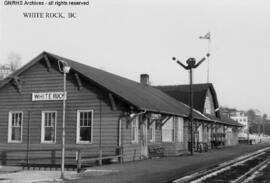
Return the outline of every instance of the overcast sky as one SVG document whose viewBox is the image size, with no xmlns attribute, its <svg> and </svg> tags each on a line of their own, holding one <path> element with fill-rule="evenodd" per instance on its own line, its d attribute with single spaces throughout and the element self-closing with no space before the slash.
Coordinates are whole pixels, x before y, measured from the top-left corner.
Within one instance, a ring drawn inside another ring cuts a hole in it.
<svg viewBox="0 0 270 183">
<path fill-rule="evenodd" d="M 132 79 L 138 81 L 140 73 L 149 73 L 152 84 L 159 85 L 188 84 L 188 73 L 170 59 L 175 56 L 184 63 L 190 57 L 194 57 L 199 60 L 207 53 L 207 40 L 202 40 L 198 37 L 204 35 L 209 31 L 211 32 L 210 82 L 214 84 L 220 104 L 244 110 L 251 108 L 259 109 L 263 113 L 267 113 L 270 117 L 270 78 L 269 74 L 270 64 L 269 54 L 270 50 L 270 2 L 266 0 L 153 0 L 90 0 L 90 6 L 82 7 L 55 6 L 50 8 L 46 6 L 39 7 L 35 6 L 4 6 L 1 1 L 0 44 L 0 63 L 6 62 L 8 55 L 12 52 L 18 53 L 22 58 L 23 65 L 44 50 Z M 51 12 L 60 11 L 64 12 L 77 11 L 77 19 L 28 19 L 21 16 L 24 11 L 32 11 Z M 207 81 L 207 62 L 205 62 L 195 70 L 195 83 L 202 83 Z"/>
</svg>

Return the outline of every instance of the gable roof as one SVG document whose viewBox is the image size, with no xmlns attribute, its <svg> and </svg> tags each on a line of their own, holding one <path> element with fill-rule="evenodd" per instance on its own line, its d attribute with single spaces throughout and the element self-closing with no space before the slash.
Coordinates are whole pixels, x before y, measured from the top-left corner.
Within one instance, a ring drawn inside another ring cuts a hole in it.
<svg viewBox="0 0 270 183">
<path fill-rule="evenodd" d="M 230 125 L 241 127 L 245 126 L 240 123 L 226 116 L 221 114 L 220 119 L 220 120 L 225 122 Z"/>
<path fill-rule="evenodd" d="M 179 116 L 188 117 L 189 113 L 189 107 L 181 102 L 176 100 L 158 89 L 147 85 L 142 84 L 102 70 L 91 67 L 87 65 L 76 62 L 69 59 L 52 54 L 47 52 L 43 52 L 31 61 L 21 68 L 12 74 L 1 83 L 0 88 L 12 80 L 12 78 L 19 75 L 32 66 L 36 63 L 43 59 L 45 54 L 51 62 L 57 62 L 58 60 L 62 60 L 68 63 L 72 70 L 87 78 L 87 79 L 101 87 L 109 91 L 123 100 L 137 108 L 139 110 L 146 110 L 152 112 L 160 113 Z M 194 112 L 195 119 L 210 120 L 198 112 Z"/>
<path fill-rule="evenodd" d="M 209 89 L 213 97 L 214 107 L 216 109 L 219 107 L 217 98 L 215 90 L 212 84 L 210 83 L 204 83 L 200 84 L 193 84 L 193 105 L 195 109 L 196 109 L 202 113 L 204 113 L 204 108 L 205 100 L 207 93 L 208 89 Z M 186 104 L 186 105 L 190 105 L 189 96 L 189 85 L 171 85 L 167 86 L 156 86 L 156 87 L 169 95 L 174 98 Z M 220 116 L 219 111 L 217 114 L 218 118 Z"/>
<path fill-rule="evenodd" d="M 212 115 L 206 114 L 204 114 L 204 115 L 213 121 L 218 123 L 225 124 L 231 126 L 243 127 L 243 125 L 232 119 L 224 115 L 221 115 L 220 118 L 218 118 Z"/>
<path fill-rule="evenodd" d="M 242 127 L 242 125 L 234 120 L 231 119 L 225 116 L 221 116 L 219 110 L 216 113 L 217 116 L 210 115 L 208 114 L 204 114 L 204 105 L 207 92 L 209 89 L 213 96 L 214 108 L 218 110 L 219 106 L 216 93 L 212 83 L 202 83 L 200 84 L 193 84 L 193 105 L 196 110 L 197 110 L 212 121 L 220 123 L 229 125 L 234 126 Z M 189 89 L 190 91 L 189 85 L 171 85 L 167 86 L 156 86 L 156 87 L 169 95 L 174 98 L 188 105 L 189 105 L 190 101 L 189 100 Z"/>
</svg>

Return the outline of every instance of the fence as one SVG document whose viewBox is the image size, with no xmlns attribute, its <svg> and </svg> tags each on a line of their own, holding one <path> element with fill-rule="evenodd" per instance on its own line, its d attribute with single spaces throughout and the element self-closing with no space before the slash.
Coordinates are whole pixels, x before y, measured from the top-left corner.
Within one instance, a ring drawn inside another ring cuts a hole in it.
<svg viewBox="0 0 270 183">
<path fill-rule="evenodd" d="M 61 149 L 51 148 L 53 149 L 21 149 L 5 150 L 1 151 L 1 162 L 3 166 L 8 164 L 13 165 L 18 165 L 29 168 L 32 166 L 46 166 L 53 167 L 61 165 Z M 123 159 L 123 148 L 120 146 L 91 146 L 93 147 L 81 148 L 65 148 L 65 164 L 68 166 L 76 166 L 78 172 L 81 170 L 82 166 L 87 166 L 90 162 L 94 163 L 98 162 L 98 165 L 102 165 L 103 160 L 117 159 L 117 161 L 122 163 Z"/>
</svg>

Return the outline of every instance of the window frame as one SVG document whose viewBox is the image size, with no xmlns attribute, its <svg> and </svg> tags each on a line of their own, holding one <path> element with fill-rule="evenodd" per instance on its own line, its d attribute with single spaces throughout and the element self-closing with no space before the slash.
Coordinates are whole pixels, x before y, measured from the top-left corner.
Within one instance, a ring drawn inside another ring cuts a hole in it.
<svg viewBox="0 0 270 183">
<path fill-rule="evenodd" d="M 56 144 L 56 136 L 57 132 L 56 134 L 57 128 L 57 111 L 42 111 L 41 116 L 42 120 L 41 118 L 41 143 L 44 144 Z M 55 136 L 54 141 L 46 141 L 45 138 L 45 113 L 55 113 L 55 125 L 54 123 L 55 130 L 55 134 L 54 134 Z"/>
<path fill-rule="evenodd" d="M 149 139 L 150 142 L 155 143 L 156 137 L 155 139 L 156 133 L 156 121 L 152 121 L 154 122 L 148 127 L 152 130 L 150 130 L 151 136 L 149 136 L 153 138 Z"/>
<path fill-rule="evenodd" d="M 175 122 L 175 117 L 170 117 L 166 122 L 167 124 L 170 120 L 172 123 L 172 128 L 168 129 L 164 129 L 162 125 L 161 131 L 162 137 L 162 143 L 175 143 L 176 139 L 175 138 L 175 132 L 176 134 L 175 130 L 176 132 L 175 125 L 176 125 Z M 172 140 L 168 141 L 164 139 L 163 134 L 164 133 L 163 130 L 168 130 L 168 131 L 170 130 L 172 136 Z"/>
<path fill-rule="evenodd" d="M 9 111 L 8 122 L 8 143 L 22 143 L 23 141 L 23 111 Z M 20 140 L 12 140 L 12 114 L 16 114 L 14 113 L 21 113 L 22 117 L 21 122 L 21 127 Z"/>
<path fill-rule="evenodd" d="M 184 142 L 184 119 L 182 117 L 178 117 L 176 118 L 177 126 L 177 142 L 181 142 L 180 143 Z M 180 127 L 181 124 L 181 129 Z"/>
<path fill-rule="evenodd" d="M 76 144 L 92 144 L 93 142 L 93 118 L 94 110 L 77 110 L 77 121 L 76 136 Z M 80 138 L 80 113 L 83 112 L 91 112 L 91 140 L 89 141 L 81 141 Z"/>
<path fill-rule="evenodd" d="M 131 132 L 130 130 L 131 137 L 131 143 L 133 144 L 138 143 L 138 141 L 139 137 L 138 139 L 139 133 L 139 118 L 137 115 L 131 122 Z M 132 139 L 133 137 L 132 136 L 132 132 L 134 126 L 135 128 L 134 135 L 135 133 L 135 139 Z M 135 126 L 134 124 L 135 122 Z"/>
</svg>

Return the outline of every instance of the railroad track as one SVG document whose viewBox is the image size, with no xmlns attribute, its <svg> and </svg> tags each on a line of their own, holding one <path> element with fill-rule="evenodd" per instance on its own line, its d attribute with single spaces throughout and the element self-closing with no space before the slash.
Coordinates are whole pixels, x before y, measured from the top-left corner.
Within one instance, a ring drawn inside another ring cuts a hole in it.
<svg viewBox="0 0 270 183">
<path fill-rule="evenodd" d="M 267 159 L 257 165 L 249 170 L 249 171 L 244 174 L 236 179 L 237 180 L 232 181 L 232 183 L 237 183 L 248 182 L 249 178 L 253 176 L 254 173 L 258 171 L 263 167 L 270 162 L 270 158 L 267 158 Z"/>
<path fill-rule="evenodd" d="M 268 147 L 255 152 L 235 159 L 218 165 L 218 166 L 197 172 L 193 174 L 180 178 L 171 182 L 175 183 L 204 183 L 219 182 L 238 183 L 245 182 L 257 171 L 263 167 L 267 164 L 270 163 L 270 147 Z"/>
</svg>

